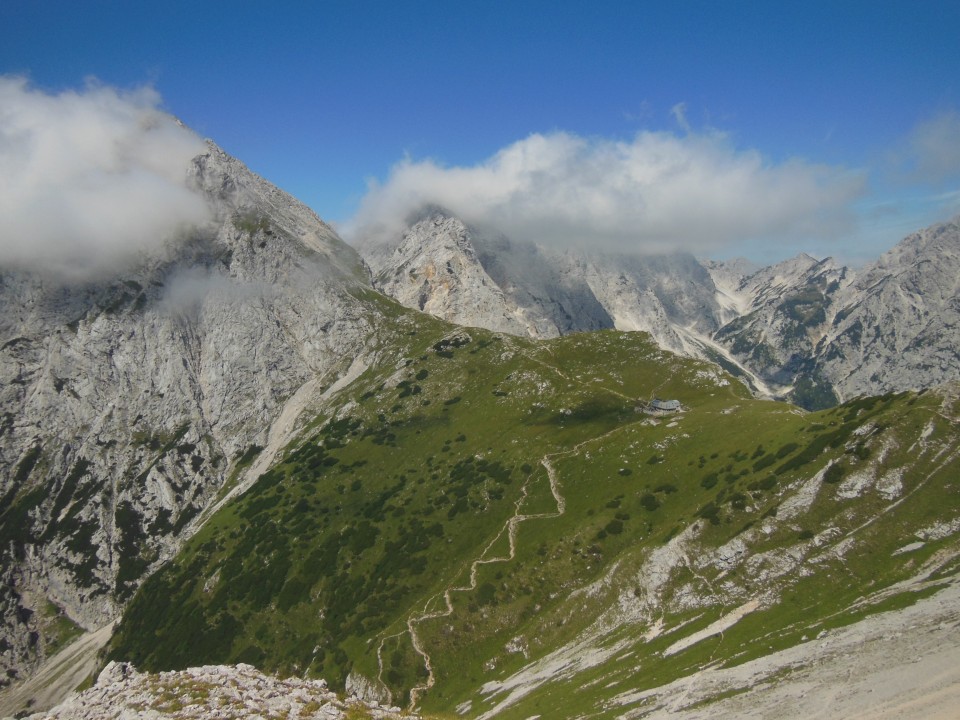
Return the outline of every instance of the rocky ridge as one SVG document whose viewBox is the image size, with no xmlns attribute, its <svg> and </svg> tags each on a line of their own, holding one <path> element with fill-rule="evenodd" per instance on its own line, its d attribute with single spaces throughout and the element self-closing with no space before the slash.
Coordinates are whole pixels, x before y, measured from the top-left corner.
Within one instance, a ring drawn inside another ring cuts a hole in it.
<svg viewBox="0 0 960 720">
<path fill-rule="evenodd" d="M 307 680 L 294 677 L 282 679 L 261 673 L 249 665 L 195 667 L 180 671 L 152 674 L 138 672 L 131 664 L 111 662 L 101 672 L 94 687 L 72 696 L 52 710 L 28 716 L 34 720 L 119 720 L 123 718 L 171 718 L 182 720 L 193 718 L 239 720 L 243 718 L 299 718 L 315 720 L 344 720 L 348 718 L 366 718 L 370 720 L 415 719 L 419 716 L 402 712 L 399 708 L 387 707 L 353 698 L 343 699 L 328 689 L 324 680 Z"/>
<path fill-rule="evenodd" d="M 708 272 L 687 254 L 647 258 L 625 255 L 597 255 L 512 241 L 496 231 L 472 227 L 441 209 L 429 208 L 414 219 L 395 246 L 361 244 L 361 250 L 373 273 L 375 286 L 407 306 L 423 310 L 453 323 L 538 338 L 549 338 L 570 333 L 612 328 L 649 331 L 663 348 L 680 351 L 691 349 L 688 328 L 708 334 L 718 327 L 721 307 L 715 300 Z"/>
<path fill-rule="evenodd" d="M 870 266 L 857 273 L 831 303 L 814 356 L 815 366 L 836 388 L 841 398 L 859 394 L 877 394 L 907 388 L 925 388 L 960 376 L 960 355 L 955 351 L 960 344 L 960 218 L 913 233 Z"/>
<path fill-rule="evenodd" d="M 175 552 L 194 522 L 227 483 L 239 481 L 268 441 L 272 424 L 298 390 L 311 381 L 319 394 L 372 346 L 377 314 L 356 295 L 370 288 L 361 258 L 308 208 L 255 175 L 212 143 L 185 171 L 186 182 L 210 203 L 214 219 L 107 277 L 71 282 L 24 270 L 0 273 L 0 448 L 0 686 L 22 676 L 80 630 L 92 631 L 114 620 L 145 574 Z"/>
<path fill-rule="evenodd" d="M 955 352 L 960 324 L 956 277 L 960 276 L 960 226 L 956 220 L 929 228 L 909 237 L 875 263 L 858 271 L 804 254 L 760 270 L 741 259 L 726 262 L 700 261 L 683 253 L 650 256 L 567 250 L 511 241 L 493 230 L 473 228 L 439 208 L 429 208 L 411 221 L 410 226 L 393 245 L 359 245 L 372 268 L 378 288 L 405 304 L 457 323 L 539 338 L 608 327 L 649 332 L 661 347 L 693 357 L 713 360 L 739 376 L 761 395 L 786 399 L 808 408 L 829 407 L 843 398 L 933 386 L 960 377 L 960 360 Z"/>
<path fill-rule="evenodd" d="M 366 246 L 365 257 L 373 274 L 376 287 L 407 306 L 416 308 L 460 325 L 485 327 L 498 331 L 541 338 L 553 337 L 571 332 L 611 328 L 614 323 L 594 297 L 583 277 L 582 269 L 568 258 L 531 245 L 513 243 L 499 233 L 484 233 L 436 208 L 428 208 L 414 221 L 395 248 L 387 246 Z"/>
</svg>

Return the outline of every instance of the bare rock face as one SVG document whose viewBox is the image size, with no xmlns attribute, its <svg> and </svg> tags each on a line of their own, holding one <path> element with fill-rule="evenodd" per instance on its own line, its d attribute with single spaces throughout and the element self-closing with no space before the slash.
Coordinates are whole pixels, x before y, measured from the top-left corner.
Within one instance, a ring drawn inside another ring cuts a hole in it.
<svg viewBox="0 0 960 720">
<path fill-rule="evenodd" d="M 107 277 L 72 284 L 34 271 L 0 271 L 0 468 L 0 685 L 25 673 L 62 639 L 70 623 L 92 630 L 113 619 L 147 572 L 175 550 L 192 520 L 255 458 L 284 402 L 311 378 L 336 378 L 346 359 L 359 354 L 374 331 L 369 311 L 350 291 L 370 286 L 361 259 L 306 207 L 272 186 L 212 145 L 187 168 L 189 182 L 212 206 L 216 220 Z"/>
<path fill-rule="evenodd" d="M 836 304 L 822 344 L 816 349 L 816 364 L 843 397 L 929 387 L 960 377 L 960 282 L 960 222 L 959 218 L 923 230 L 908 237 L 872 265 L 860 272 Z"/>
<path fill-rule="evenodd" d="M 661 347 L 693 357 L 706 358 L 698 338 L 712 334 L 720 325 L 723 309 L 717 301 L 717 290 L 709 273 L 693 256 L 683 253 L 668 255 L 616 255 L 598 254 L 586 257 L 584 261 L 588 283 L 601 304 L 614 319 L 616 329 L 648 332 Z"/>
<path fill-rule="evenodd" d="M 365 247 L 366 259 L 372 269 L 377 287 L 406 306 L 416 308 L 460 325 L 483 327 L 497 331 L 540 338 L 555 337 L 564 333 L 613 327 L 612 321 L 590 290 L 575 259 L 528 244 L 514 243 L 498 233 L 480 231 L 436 208 L 427 208 L 403 234 L 398 246 Z"/>
<path fill-rule="evenodd" d="M 692 327 L 710 333 L 718 327 L 719 308 L 709 273 L 691 256 L 681 254 L 651 257 L 593 254 L 512 241 L 496 231 L 471 227 L 440 209 L 430 207 L 413 220 L 396 245 L 361 246 L 378 288 L 403 304 L 459 324 L 539 338 L 607 328 L 648 331 L 665 347 L 681 351 L 690 345 L 680 328 Z"/>
<path fill-rule="evenodd" d="M 761 395 L 787 399 L 808 408 L 822 408 L 856 395 L 933 386 L 960 377 L 960 361 L 955 351 L 960 312 L 957 294 L 960 265 L 960 226 L 956 220 L 914 234 L 872 265 L 858 272 L 805 254 L 760 270 L 741 259 L 723 262 L 699 261 L 688 255 L 612 255 L 590 250 L 561 250 L 509 240 L 493 230 L 472 228 L 439 208 L 426 208 L 394 245 L 361 246 L 382 291 L 405 304 L 457 323 L 539 338 L 604 328 L 649 332 L 661 347 L 690 356 L 716 361 L 741 377 Z"/>
<path fill-rule="evenodd" d="M 836 265 L 829 258 L 819 261 L 804 255 L 743 277 L 729 293 L 741 313 L 713 335 L 739 362 L 774 385 L 783 388 L 787 397 L 807 407 L 824 407 L 847 398 L 935 386 L 960 378 L 960 359 L 956 352 L 960 322 L 960 223 L 956 220 L 936 225 L 909 236 L 875 263 L 856 272 Z"/>
<path fill-rule="evenodd" d="M 460 220 L 437 213 L 431 213 L 412 225 L 395 249 L 387 248 L 374 249 L 367 257 L 378 288 L 405 305 L 461 325 L 486 327 L 511 334 L 536 334 L 549 330 L 537 327 L 537 319 L 511 300 L 486 271 L 478 258 L 470 232 Z"/>
<path fill-rule="evenodd" d="M 732 308 L 739 312 L 712 335 L 713 340 L 724 347 L 741 366 L 747 368 L 784 396 L 807 407 L 823 407 L 835 404 L 836 398 L 830 386 L 811 366 L 810 360 L 823 336 L 834 298 L 849 281 L 850 272 L 847 268 L 837 267 L 830 258 L 819 261 L 806 254 L 801 254 L 794 258 L 754 272 L 726 291 Z"/>
</svg>

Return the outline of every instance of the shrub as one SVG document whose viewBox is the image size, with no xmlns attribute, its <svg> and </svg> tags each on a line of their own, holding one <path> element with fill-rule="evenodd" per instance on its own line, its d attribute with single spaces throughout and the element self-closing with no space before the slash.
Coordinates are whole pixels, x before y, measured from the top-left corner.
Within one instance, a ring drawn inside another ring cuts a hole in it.
<svg viewBox="0 0 960 720">
<path fill-rule="evenodd" d="M 495 604 L 496 591 L 494 586 L 491 582 L 485 582 L 477 588 L 477 603 L 482 606 Z"/>
<path fill-rule="evenodd" d="M 719 525 L 720 521 L 719 514 L 719 509 L 716 504 L 712 502 L 709 502 L 699 509 L 696 514 L 699 517 L 709 520 L 712 525 Z"/>
<path fill-rule="evenodd" d="M 799 444 L 791 442 L 786 444 L 779 449 L 776 453 L 776 458 L 781 459 L 785 457 L 799 448 Z"/>
<path fill-rule="evenodd" d="M 621 534 L 623 531 L 623 522 L 618 519 L 614 519 L 609 522 L 604 528 L 607 533 L 613 535 Z"/>
<path fill-rule="evenodd" d="M 648 493 L 641 497 L 640 503 L 643 508 L 651 512 L 656 511 L 660 506 L 660 502 L 656 496 L 656 495 Z"/>
<path fill-rule="evenodd" d="M 839 482 L 845 474 L 846 470 L 842 465 L 836 464 L 832 464 L 826 471 L 822 480 L 826 483 L 834 484 Z"/>
</svg>

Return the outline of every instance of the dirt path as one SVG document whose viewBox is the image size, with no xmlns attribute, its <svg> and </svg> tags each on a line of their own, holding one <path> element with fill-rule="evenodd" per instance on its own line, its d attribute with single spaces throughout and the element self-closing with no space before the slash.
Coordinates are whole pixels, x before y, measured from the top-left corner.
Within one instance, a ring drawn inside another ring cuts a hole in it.
<svg viewBox="0 0 960 720">
<path fill-rule="evenodd" d="M 441 595 L 444 605 L 444 609 L 430 612 L 425 610 L 439 597 L 435 595 L 426 602 L 423 614 L 410 616 L 407 621 L 407 629 L 414 649 L 422 658 L 428 674 L 425 682 L 411 688 L 409 710 L 413 711 L 423 693 L 429 691 L 435 683 L 435 675 L 431 658 L 424 648 L 418 633 L 418 626 L 424 622 L 452 615 L 454 611 L 452 600 L 452 593 L 474 591 L 477 587 L 478 570 L 481 565 L 513 561 L 516 555 L 518 526 L 522 523 L 530 520 L 555 518 L 564 514 L 566 506 L 565 501 L 560 491 L 558 478 L 551 461 L 552 456 L 566 454 L 571 451 L 545 455 L 541 460 L 541 464 L 546 470 L 550 489 L 557 506 L 556 512 L 527 514 L 522 513 L 520 509 L 529 495 L 529 480 L 523 486 L 520 498 L 516 501 L 514 514 L 506 522 L 498 533 L 470 565 L 469 570 L 469 580 L 468 584 L 447 588 Z M 503 536 L 507 532 L 509 550 L 507 555 L 487 557 L 487 555 Z M 377 654 L 379 659 L 382 648 L 382 642 Z"/>
<path fill-rule="evenodd" d="M 46 710 L 58 704 L 79 686 L 97 668 L 97 653 L 110 639 L 113 628 L 112 623 L 96 631 L 83 635 L 44 663 L 24 684 L 14 686 L 0 695 L 0 718 L 11 716 L 25 708 L 34 713 Z"/>
<path fill-rule="evenodd" d="M 411 688 L 408 710 L 414 711 L 421 697 L 433 687 L 436 681 L 432 659 L 424 647 L 418 632 L 418 626 L 425 622 L 453 615 L 452 594 L 475 591 L 477 587 L 477 576 L 480 565 L 510 562 L 516 555 L 518 529 L 521 523 L 531 520 L 558 518 L 566 512 L 566 501 L 561 491 L 558 475 L 553 463 L 555 459 L 577 454 L 584 446 L 601 440 L 643 421 L 636 421 L 619 426 L 597 436 L 583 441 L 569 449 L 546 454 L 540 459 L 540 465 L 545 469 L 551 493 L 556 503 L 557 511 L 546 513 L 524 514 L 521 509 L 529 494 L 530 479 L 523 485 L 520 496 L 514 504 L 514 513 L 504 524 L 496 535 L 469 565 L 469 580 L 468 584 L 449 587 L 442 592 L 427 599 L 420 613 L 411 614 L 407 619 L 405 630 L 382 638 L 377 650 L 378 666 L 378 682 L 386 691 L 392 703 L 392 694 L 383 679 L 383 650 L 386 642 L 406 634 L 410 636 L 412 648 L 422 658 L 428 678 L 422 683 Z M 539 359 L 523 353 L 528 359 L 549 369 L 568 382 L 583 383 L 570 377 L 559 368 Z M 509 550 L 506 555 L 486 557 L 502 538 L 507 533 Z M 599 389 L 628 400 L 634 399 L 616 390 L 598 385 Z M 431 609 L 441 598 L 443 602 L 442 609 Z"/>
<path fill-rule="evenodd" d="M 629 423 L 577 444 L 572 449 L 545 454 L 540 462 L 547 474 L 548 483 L 557 508 L 556 512 L 523 514 L 520 509 L 529 495 L 529 480 L 523 486 L 520 498 L 516 501 L 514 514 L 505 522 L 501 529 L 469 567 L 469 582 L 464 585 L 449 587 L 440 594 L 432 596 L 424 604 L 422 613 L 412 615 L 408 618 L 406 631 L 385 637 L 381 642 L 377 652 L 379 669 L 378 680 L 382 686 L 387 688 L 382 678 L 383 667 L 382 652 L 385 642 L 405 634 L 409 634 L 413 648 L 422 659 L 428 675 L 424 683 L 411 688 L 409 710 L 414 711 L 420 698 L 435 685 L 435 675 L 431 657 L 424 648 L 417 627 L 424 622 L 452 615 L 454 611 L 451 594 L 474 591 L 478 584 L 477 577 L 479 566 L 486 564 L 511 562 L 516 556 L 518 530 L 521 523 L 531 520 L 558 518 L 566 512 L 566 501 L 561 491 L 558 475 L 553 463 L 558 458 L 577 454 L 585 446 L 622 431 L 637 423 Z M 490 557 L 486 556 L 503 536 L 506 531 L 508 538 L 508 554 Z M 443 601 L 443 608 L 438 610 L 428 610 L 441 597 Z"/>
</svg>

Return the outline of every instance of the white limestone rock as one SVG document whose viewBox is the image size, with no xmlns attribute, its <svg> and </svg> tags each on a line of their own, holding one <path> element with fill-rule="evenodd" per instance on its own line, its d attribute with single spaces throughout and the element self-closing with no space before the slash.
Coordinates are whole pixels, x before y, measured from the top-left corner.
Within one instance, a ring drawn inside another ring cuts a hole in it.
<svg viewBox="0 0 960 720">
<path fill-rule="evenodd" d="M 307 382 L 325 376 L 331 383 L 375 338 L 376 314 L 350 292 L 370 285 L 361 258 L 306 207 L 269 184 L 212 144 L 186 170 L 191 184 L 212 205 L 216 219 L 105 277 L 69 283 L 37 272 L 0 269 L 0 481 L 0 514 L 17 505 L 0 520 L 4 534 L 0 555 L 0 634 L 6 641 L 0 653 L 0 685 L 28 672 L 46 655 L 42 619 L 48 600 L 88 631 L 112 621 L 147 572 L 177 550 L 198 515 L 209 506 L 241 456 L 252 446 L 266 446 L 270 428 L 286 402 Z"/>
<path fill-rule="evenodd" d="M 357 716 L 358 712 L 375 720 L 416 720 L 418 716 L 355 698 L 344 699 L 329 690 L 324 680 L 310 680 L 293 677 L 282 679 L 261 673 L 250 665 L 220 666 L 205 666 L 155 674 L 139 672 L 129 663 L 110 663 L 100 675 L 94 687 L 72 696 L 53 709 L 29 717 L 35 720 L 122 720 L 126 718 L 169 718 L 179 720 L 191 718 L 229 718 L 233 720 L 284 717 L 294 718 L 305 717 L 338 720 Z"/>
<path fill-rule="evenodd" d="M 490 228 L 476 229 L 438 208 L 426 208 L 393 243 L 360 246 L 383 291 L 406 305 L 460 324 L 540 338 L 603 328 L 648 332 L 663 348 L 694 357 L 713 360 L 735 370 L 758 394 L 786 398 L 807 407 L 822 407 L 858 395 L 929 387 L 960 378 L 958 279 L 960 275 L 960 226 L 957 219 L 913 234 L 875 263 L 858 272 L 805 254 L 759 270 L 742 259 L 722 262 L 698 261 L 687 255 L 612 255 L 586 248 L 577 250 L 514 242 Z"/>
</svg>

